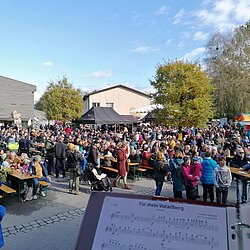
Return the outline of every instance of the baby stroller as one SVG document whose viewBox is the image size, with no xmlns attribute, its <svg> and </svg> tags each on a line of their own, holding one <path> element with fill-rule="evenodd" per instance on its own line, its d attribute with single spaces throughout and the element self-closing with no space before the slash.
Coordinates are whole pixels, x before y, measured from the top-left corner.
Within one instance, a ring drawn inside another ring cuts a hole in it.
<svg viewBox="0 0 250 250">
<path fill-rule="evenodd" d="M 90 183 L 90 188 L 89 192 L 93 191 L 112 191 L 112 184 L 110 180 L 105 174 L 101 174 L 99 169 L 94 167 L 93 164 L 89 163 L 86 164 L 85 174 L 85 178 L 87 178 Z M 101 179 L 98 179 L 95 174 L 97 173 L 100 178 L 101 176 Z"/>
</svg>

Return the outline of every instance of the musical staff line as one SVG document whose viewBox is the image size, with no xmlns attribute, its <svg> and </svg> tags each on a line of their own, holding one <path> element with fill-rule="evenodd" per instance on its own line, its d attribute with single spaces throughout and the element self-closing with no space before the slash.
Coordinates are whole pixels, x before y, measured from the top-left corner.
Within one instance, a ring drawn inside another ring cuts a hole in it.
<svg viewBox="0 0 250 250">
<path fill-rule="evenodd" d="M 207 220 L 203 221 L 203 220 L 194 219 L 186 218 L 188 219 L 182 218 L 168 218 L 164 216 L 157 217 L 155 216 L 149 217 L 137 216 L 133 214 L 129 215 L 127 215 L 119 213 L 112 213 L 111 215 L 111 219 L 122 220 L 127 220 L 131 222 L 137 222 L 141 223 L 143 222 L 151 225 L 158 224 L 165 225 L 169 227 L 171 226 L 175 226 L 176 228 L 180 228 L 188 230 L 189 229 L 196 229 L 200 230 L 200 229 L 213 231 L 217 232 L 219 227 L 213 224 L 209 224 Z"/>
<path fill-rule="evenodd" d="M 178 232 L 172 233 L 167 232 L 164 230 L 156 230 L 154 231 L 150 228 L 145 228 L 139 229 L 141 228 L 129 227 L 117 226 L 113 223 L 105 228 L 105 233 L 110 233 L 113 235 L 121 236 L 122 235 L 132 235 L 138 237 L 158 238 L 162 240 L 162 242 L 180 242 L 198 245 L 209 246 L 213 249 L 219 247 L 219 242 L 215 241 L 214 238 L 208 239 L 206 236 L 202 235 L 196 235 Z"/>
</svg>

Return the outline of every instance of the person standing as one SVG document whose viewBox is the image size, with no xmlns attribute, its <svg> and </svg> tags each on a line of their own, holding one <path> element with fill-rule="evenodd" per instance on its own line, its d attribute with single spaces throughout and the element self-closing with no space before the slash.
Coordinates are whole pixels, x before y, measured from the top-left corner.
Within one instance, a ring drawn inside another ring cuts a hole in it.
<svg viewBox="0 0 250 250">
<path fill-rule="evenodd" d="M 98 148 L 99 144 L 98 140 L 94 139 L 93 142 L 92 146 L 90 148 L 87 159 L 87 162 L 93 164 L 94 167 L 96 167 L 100 166 L 100 153 Z"/>
<path fill-rule="evenodd" d="M 59 178 L 59 173 L 61 169 L 63 176 L 63 179 L 66 175 L 65 163 L 66 161 L 66 154 L 67 146 L 64 142 L 64 138 L 63 136 L 59 136 L 58 141 L 55 145 L 55 150 L 56 166 L 55 165 L 56 178 Z"/>
<path fill-rule="evenodd" d="M 206 151 L 205 154 L 205 156 L 202 162 L 202 166 L 201 175 L 202 173 L 201 179 L 203 190 L 203 200 L 206 201 L 207 201 L 207 196 L 209 192 L 209 194 L 210 202 L 214 202 L 214 170 L 217 166 L 217 163 L 211 158 L 212 154 L 212 152 L 210 151 Z"/>
<path fill-rule="evenodd" d="M 174 158 L 171 158 L 169 162 L 170 170 L 172 178 L 173 184 L 173 188 L 174 198 L 183 198 L 182 195 L 182 193 L 185 189 L 183 182 L 182 167 L 181 165 L 183 164 L 183 155 L 181 151 L 176 151 L 173 157 Z"/>
<path fill-rule="evenodd" d="M 18 143 L 19 145 L 18 152 L 20 156 L 23 152 L 24 153 L 28 154 L 28 146 L 29 148 L 27 137 L 26 139 L 25 135 L 22 135 L 22 136 L 19 141 Z"/>
<path fill-rule="evenodd" d="M 167 174 L 167 168 L 164 154 L 162 151 L 158 151 L 157 153 L 156 160 L 154 166 L 154 171 L 153 175 L 156 185 L 155 196 L 160 196 L 162 189 L 166 174 Z"/>
<path fill-rule="evenodd" d="M 119 185 L 118 184 L 120 179 L 122 178 L 124 183 L 125 189 L 131 190 L 127 183 L 127 174 L 129 170 L 128 162 L 127 157 L 127 155 L 128 151 L 127 146 L 125 142 L 121 142 L 117 144 L 118 149 L 117 160 L 118 175 L 114 182 L 114 186 L 119 187 Z"/>
<path fill-rule="evenodd" d="M 236 187 L 237 200 L 237 204 L 243 204 L 247 203 L 247 181 L 244 177 L 236 176 L 236 181 L 237 189 Z M 249 163 L 245 155 L 243 148 L 239 148 L 236 150 L 236 154 L 233 158 L 230 163 L 230 167 L 241 168 Z"/>
<path fill-rule="evenodd" d="M 46 154 L 45 158 L 47 162 L 47 167 L 48 175 L 51 175 L 54 171 L 54 167 L 55 151 L 55 139 L 53 135 L 49 135 L 51 136 L 45 141 L 45 146 Z"/>
<path fill-rule="evenodd" d="M 73 186 L 74 181 L 75 183 L 75 194 L 78 195 L 79 195 L 79 184 L 80 176 L 82 172 L 81 163 L 83 162 L 84 158 L 84 156 L 80 153 L 78 145 L 74 145 L 73 149 L 69 154 L 67 158 L 69 171 L 69 193 L 72 194 Z"/>
<path fill-rule="evenodd" d="M 189 199 L 196 200 L 197 196 L 197 190 L 198 180 L 201 178 L 197 175 L 192 174 L 191 159 L 189 156 L 185 156 L 184 158 L 184 162 L 182 165 L 182 173 L 183 175 L 186 192 L 186 198 Z"/>
<path fill-rule="evenodd" d="M 4 206 L 0 205 L 0 248 L 4 246 L 3 234 L 2 231 L 1 222 L 6 212 L 6 208 Z"/>
<path fill-rule="evenodd" d="M 227 203 L 228 191 L 230 184 L 231 186 L 232 177 L 230 168 L 226 166 L 226 157 L 222 156 L 218 159 L 218 165 L 216 169 L 215 167 L 214 174 L 214 183 L 216 190 L 216 199 L 217 203 L 221 203 L 225 204 Z"/>
<path fill-rule="evenodd" d="M 202 158 L 198 156 L 194 156 L 196 157 L 193 157 L 193 164 L 191 166 L 191 173 L 194 177 L 197 176 L 200 178 L 201 178 L 201 171 L 202 167 L 201 162 Z M 197 198 L 199 198 L 198 181 L 198 179 L 197 181 L 193 182 L 193 185 L 196 186 L 197 195 L 196 193 Z"/>
</svg>

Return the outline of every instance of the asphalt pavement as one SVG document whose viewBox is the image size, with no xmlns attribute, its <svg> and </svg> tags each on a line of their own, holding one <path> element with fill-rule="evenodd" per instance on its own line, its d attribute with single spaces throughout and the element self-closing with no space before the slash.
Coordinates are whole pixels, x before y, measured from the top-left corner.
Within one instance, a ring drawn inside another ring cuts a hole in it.
<svg viewBox="0 0 250 250">
<path fill-rule="evenodd" d="M 81 184 L 80 195 L 68 194 L 68 182 L 67 177 L 57 180 L 52 177 L 52 185 L 50 186 L 46 197 L 42 197 L 37 200 L 33 200 L 28 202 L 18 202 L 16 197 L 8 197 L 5 202 L 7 212 L 2 222 L 3 233 L 5 244 L 2 249 L 9 250 L 41 250 L 69 250 L 74 249 L 75 243 L 77 238 L 80 225 L 83 218 L 90 194 L 88 192 L 90 186 L 86 183 Z M 126 190 L 122 188 L 122 182 L 119 188 L 113 188 L 113 192 L 125 192 L 148 195 L 154 195 L 155 188 L 155 184 L 153 180 L 149 178 L 143 178 L 142 180 L 136 181 L 129 180 L 130 184 L 131 190 Z M 163 187 L 162 196 L 169 197 L 173 197 L 172 188 L 171 182 L 165 182 Z M 229 203 L 234 203 L 236 199 L 235 190 L 235 182 L 230 189 L 228 199 Z M 202 196 L 202 187 L 199 187 L 199 192 Z"/>
</svg>

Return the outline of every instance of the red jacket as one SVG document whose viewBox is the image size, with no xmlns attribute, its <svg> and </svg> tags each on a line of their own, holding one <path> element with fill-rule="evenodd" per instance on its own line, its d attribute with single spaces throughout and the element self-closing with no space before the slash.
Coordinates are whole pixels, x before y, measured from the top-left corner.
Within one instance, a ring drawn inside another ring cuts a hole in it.
<svg viewBox="0 0 250 250">
<path fill-rule="evenodd" d="M 192 187 L 197 186 L 198 184 L 199 177 L 197 176 L 193 176 L 191 172 L 191 165 L 186 166 L 186 165 L 183 164 L 182 167 L 182 173 L 184 178 L 184 182 L 185 186 Z"/>
<path fill-rule="evenodd" d="M 123 149 L 118 149 L 117 162 L 117 164 L 118 172 L 121 177 L 125 177 L 126 173 L 129 171 L 127 158 L 126 154 L 127 153 L 122 150 Z"/>
</svg>

